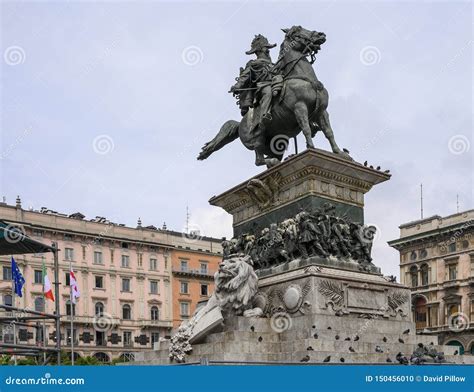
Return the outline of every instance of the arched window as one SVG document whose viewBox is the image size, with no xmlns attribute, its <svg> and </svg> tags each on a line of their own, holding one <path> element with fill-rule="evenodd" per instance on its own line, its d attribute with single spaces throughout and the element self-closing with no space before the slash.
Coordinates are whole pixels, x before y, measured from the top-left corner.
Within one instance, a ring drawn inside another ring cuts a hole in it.
<svg viewBox="0 0 474 392">
<path fill-rule="evenodd" d="M 159 310 L 157 306 L 152 306 L 151 309 L 151 320 L 159 320 Z"/>
<path fill-rule="evenodd" d="M 426 249 L 422 249 L 420 252 L 420 258 L 426 258 L 428 253 L 427 254 L 427 250 Z"/>
<path fill-rule="evenodd" d="M 97 302 L 95 305 L 95 316 L 102 317 L 104 313 L 104 306 L 102 302 Z"/>
<path fill-rule="evenodd" d="M 412 251 L 410 257 L 411 260 L 413 261 L 417 259 L 417 255 L 415 251 Z"/>
<path fill-rule="evenodd" d="M 74 305 L 73 303 L 71 307 L 71 301 L 69 299 L 66 303 L 66 314 L 67 316 L 76 315 L 75 308 L 75 303 Z M 71 309 L 72 307 L 72 311 L 71 313 Z"/>
<path fill-rule="evenodd" d="M 94 357 L 99 361 L 105 363 L 110 362 L 110 358 L 109 357 L 106 353 L 102 352 L 98 352 L 94 354 Z"/>
<path fill-rule="evenodd" d="M 411 287 L 417 287 L 418 285 L 418 271 L 416 266 L 412 266 L 410 269 L 410 275 Z"/>
<path fill-rule="evenodd" d="M 131 306 L 127 304 L 124 304 L 122 308 L 122 319 L 126 320 L 130 320 L 131 318 Z"/>
<path fill-rule="evenodd" d="M 34 303 L 35 311 L 42 312 L 46 311 L 45 310 L 45 306 L 44 299 L 43 297 L 37 297 L 36 299 L 35 297 Z"/>
<path fill-rule="evenodd" d="M 12 306 L 12 295 L 6 294 L 8 295 L 4 295 L 3 298 L 4 305 L 11 306 Z"/>
<path fill-rule="evenodd" d="M 428 285 L 429 283 L 429 269 L 427 264 L 423 264 L 421 267 L 421 284 L 424 285 Z"/>
</svg>

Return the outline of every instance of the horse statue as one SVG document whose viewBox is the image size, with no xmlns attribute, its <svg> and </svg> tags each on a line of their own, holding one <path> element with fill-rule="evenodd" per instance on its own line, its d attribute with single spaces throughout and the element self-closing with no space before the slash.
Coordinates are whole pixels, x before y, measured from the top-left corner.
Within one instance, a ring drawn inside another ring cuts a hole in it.
<svg viewBox="0 0 474 392">
<path fill-rule="evenodd" d="M 202 161 L 224 146 L 239 138 L 246 148 L 255 151 L 256 158 L 254 163 L 258 166 L 265 165 L 269 168 L 279 163 L 282 159 L 290 138 L 295 138 L 302 131 L 304 135 L 307 148 L 315 148 L 312 139 L 318 131 L 322 131 L 329 142 L 333 152 L 347 159 L 352 160 L 345 149 L 340 149 L 335 140 L 333 131 L 331 127 L 327 110 L 328 102 L 328 92 L 317 78 L 312 65 L 321 46 L 326 40 L 325 33 L 307 30 L 298 25 L 288 29 L 281 29 L 285 34 L 284 40 L 280 47 L 279 58 L 273 66 L 272 96 L 271 115 L 265 124 L 261 123 L 255 124 L 254 118 L 259 107 L 252 107 L 246 112 L 241 121 L 230 120 L 223 124 L 218 134 L 210 141 L 204 145 L 197 159 Z M 278 91 L 274 88 L 275 79 L 279 81 L 280 87 Z"/>
</svg>

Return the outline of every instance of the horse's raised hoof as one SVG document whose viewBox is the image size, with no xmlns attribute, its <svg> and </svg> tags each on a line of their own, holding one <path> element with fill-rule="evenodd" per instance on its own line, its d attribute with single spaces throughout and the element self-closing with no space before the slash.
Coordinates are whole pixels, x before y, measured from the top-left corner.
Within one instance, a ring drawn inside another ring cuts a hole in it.
<svg viewBox="0 0 474 392">
<path fill-rule="evenodd" d="M 276 158 L 269 158 L 265 159 L 265 161 L 267 168 L 270 168 L 279 164 L 280 162 L 281 161 Z"/>
</svg>

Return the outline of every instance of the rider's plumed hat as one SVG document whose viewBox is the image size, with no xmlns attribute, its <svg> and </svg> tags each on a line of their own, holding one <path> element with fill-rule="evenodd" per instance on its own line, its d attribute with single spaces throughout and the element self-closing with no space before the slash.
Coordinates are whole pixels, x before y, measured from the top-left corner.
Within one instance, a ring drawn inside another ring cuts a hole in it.
<svg viewBox="0 0 474 392">
<path fill-rule="evenodd" d="M 269 44 L 269 42 L 267 38 L 260 34 L 255 36 L 255 37 L 252 41 L 250 50 L 245 52 L 247 55 L 254 54 L 256 51 L 261 50 L 265 48 L 273 48 L 277 45 L 275 44 Z"/>
</svg>

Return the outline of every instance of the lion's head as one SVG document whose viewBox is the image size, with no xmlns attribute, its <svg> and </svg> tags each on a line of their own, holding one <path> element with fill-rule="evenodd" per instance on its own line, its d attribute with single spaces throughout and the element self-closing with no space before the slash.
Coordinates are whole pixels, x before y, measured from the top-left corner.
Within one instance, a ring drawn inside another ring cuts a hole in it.
<svg viewBox="0 0 474 392">
<path fill-rule="evenodd" d="M 220 262 L 219 269 L 215 275 L 215 286 L 216 284 L 215 294 L 219 302 L 221 309 L 226 310 L 232 310 L 238 314 L 240 314 L 251 306 L 251 302 L 258 289 L 258 279 L 251 265 L 251 260 L 249 256 L 234 255 Z"/>
</svg>

